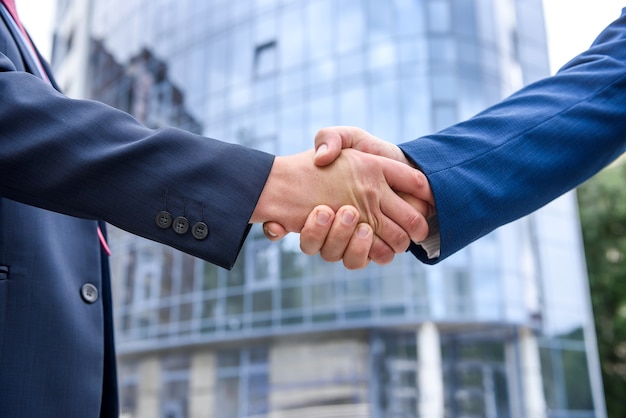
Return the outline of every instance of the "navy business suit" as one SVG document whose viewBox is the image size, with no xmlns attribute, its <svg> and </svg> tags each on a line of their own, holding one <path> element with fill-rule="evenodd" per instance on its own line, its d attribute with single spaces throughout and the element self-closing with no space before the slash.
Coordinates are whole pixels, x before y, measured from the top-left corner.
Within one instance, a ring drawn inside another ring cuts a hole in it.
<svg viewBox="0 0 626 418">
<path fill-rule="evenodd" d="M 99 243 L 96 230 L 99 218 L 133 233 L 164 243 L 227 268 L 231 267 L 249 230 L 248 223 L 273 162 L 272 155 L 173 129 L 149 130 L 128 115 L 96 102 L 69 100 L 40 78 L 27 72 L 35 72 L 34 63 L 4 9 L 0 6 L 0 192 L 0 417 L 117 417 L 118 413 L 108 260 Z M 188 231 L 174 230 L 176 223 L 164 218 L 161 212 L 188 220 Z M 208 236 L 196 238 L 191 231 L 200 221 L 208 226 Z"/>
<path fill-rule="evenodd" d="M 428 177 L 436 201 L 441 239 L 441 253 L 439 258 L 429 260 L 420 246 L 413 244 L 410 250 L 425 263 L 436 263 L 500 226 L 530 213 L 583 182 L 623 153 L 626 148 L 626 8 L 620 18 L 606 28 L 587 51 L 574 58 L 555 75 L 530 85 L 469 120 L 428 136 L 400 145 L 407 157 L 418 165 Z"/>
</svg>

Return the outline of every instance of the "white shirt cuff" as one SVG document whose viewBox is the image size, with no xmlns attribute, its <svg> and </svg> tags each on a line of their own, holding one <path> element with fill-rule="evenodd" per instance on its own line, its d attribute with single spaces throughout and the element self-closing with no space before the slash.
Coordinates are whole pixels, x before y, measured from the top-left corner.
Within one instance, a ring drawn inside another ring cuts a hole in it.
<svg viewBox="0 0 626 418">
<path fill-rule="evenodd" d="M 440 256 L 440 238 L 438 218 L 437 215 L 435 215 L 428 219 L 429 230 L 429 234 L 427 238 L 423 241 L 418 243 L 425 251 L 429 259 L 433 259 Z"/>
</svg>

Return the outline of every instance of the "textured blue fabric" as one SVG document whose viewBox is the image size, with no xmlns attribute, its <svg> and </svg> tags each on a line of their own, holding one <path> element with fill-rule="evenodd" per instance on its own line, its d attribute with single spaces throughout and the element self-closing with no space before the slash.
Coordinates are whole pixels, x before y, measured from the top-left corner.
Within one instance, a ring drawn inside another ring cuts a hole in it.
<svg viewBox="0 0 626 418">
<path fill-rule="evenodd" d="M 399 145 L 404 153 L 422 169 L 429 179 L 436 201 L 441 238 L 440 258 L 429 260 L 419 246 L 413 244 L 410 249 L 420 260 L 430 264 L 436 263 L 500 226 L 530 213 L 585 181 L 623 153 L 626 148 L 626 13 L 622 10 L 622 16 L 605 29 L 589 49 L 569 62 L 553 76 L 530 85 L 467 121 L 433 134 Z"/>
</svg>

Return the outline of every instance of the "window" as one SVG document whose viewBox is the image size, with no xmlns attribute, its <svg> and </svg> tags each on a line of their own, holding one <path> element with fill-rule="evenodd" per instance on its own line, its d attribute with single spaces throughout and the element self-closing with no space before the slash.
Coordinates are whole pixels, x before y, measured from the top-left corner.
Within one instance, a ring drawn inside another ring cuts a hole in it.
<svg viewBox="0 0 626 418">
<path fill-rule="evenodd" d="M 369 37 L 370 41 L 376 41 L 390 38 L 394 32 L 394 7 L 393 2 L 381 2 L 378 0 L 369 0 L 367 3 L 369 30 Z"/>
<path fill-rule="evenodd" d="M 461 269 L 448 268 L 445 274 L 445 288 L 447 310 L 450 317 L 464 317 L 469 314 L 473 314 L 472 298 L 471 277 L 467 270 Z"/>
<path fill-rule="evenodd" d="M 203 262 L 202 290 L 206 291 L 210 291 L 218 289 L 219 280 L 218 273 L 218 267 L 213 264 L 207 262 Z"/>
<path fill-rule="evenodd" d="M 282 280 L 300 280 L 305 274 L 308 264 L 308 257 L 302 253 L 299 247 L 299 242 L 296 236 L 292 234 L 283 239 L 280 246 L 280 265 L 281 263 L 280 274 Z"/>
<path fill-rule="evenodd" d="M 217 392 L 215 406 L 215 416 L 222 418 L 237 418 L 268 413 L 268 392 L 269 388 L 268 367 L 268 350 L 264 347 L 254 347 L 246 349 L 227 349 L 217 352 Z"/>
<path fill-rule="evenodd" d="M 304 12 L 306 19 L 307 27 L 306 35 L 308 46 L 309 59 L 313 60 L 332 54 L 334 30 L 337 26 L 334 19 L 334 7 L 335 3 L 330 0 L 320 0 L 322 1 L 307 2 L 306 10 Z"/>
<path fill-rule="evenodd" d="M 225 35 L 221 35 L 213 41 L 212 46 L 209 52 L 209 59 L 207 62 L 207 67 L 209 90 L 212 94 L 223 90 L 226 85 L 227 76 L 229 73 L 227 55 L 230 46 L 227 38 Z"/>
<path fill-rule="evenodd" d="M 495 330 L 484 334 L 452 334 L 442 339 L 442 360 L 444 380 L 446 416 L 485 416 L 501 418 L 510 418 L 509 395 L 504 339 L 508 337 L 503 332 Z"/>
<path fill-rule="evenodd" d="M 457 113 L 456 104 L 449 102 L 443 102 L 439 103 L 435 103 L 432 110 L 433 112 L 433 130 L 440 130 L 452 125 L 457 121 Z"/>
<path fill-rule="evenodd" d="M 379 380 L 378 391 L 380 415 L 386 417 L 401 417 L 414 418 L 418 416 L 417 406 L 419 393 L 418 382 L 418 376 L 417 339 L 415 333 L 382 333 L 374 336 L 371 345 L 374 358 L 374 368 Z"/>
<path fill-rule="evenodd" d="M 423 6 L 424 2 L 420 2 L 412 0 L 394 0 L 395 6 L 395 29 L 398 34 L 406 36 L 407 35 L 412 36 L 423 31 L 425 18 L 424 19 Z"/>
<path fill-rule="evenodd" d="M 431 0 L 428 4 L 428 17 L 427 21 L 430 29 L 433 32 L 448 32 L 451 28 L 451 15 L 450 6 L 447 0 Z"/>
<path fill-rule="evenodd" d="M 136 361 L 124 361 L 119 364 L 118 371 L 119 377 L 120 409 L 121 417 L 128 418 L 135 418 L 137 413 L 138 395 L 138 376 L 137 367 L 138 365 Z"/>
<path fill-rule="evenodd" d="M 336 48 L 339 53 L 344 53 L 358 48 L 363 45 L 367 38 L 366 29 L 366 17 L 364 8 L 361 0 L 345 0 L 338 3 L 338 19 L 340 23 L 336 26 L 338 31 Z"/>
<path fill-rule="evenodd" d="M 540 356 L 544 390 L 547 406 L 551 409 L 559 411 L 593 411 L 594 409 L 585 345 L 583 341 L 576 341 L 569 339 L 547 339 L 540 342 Z"/>
<path fill-rule="evenodd" d="M 255 48 L 253 66 L 254 64 L 254 75 L 256 79 L 271 75 L 272 75 L 276 72 L 277 54 L 277 42 L 273 40 L 260 45 Z"/>
<path fill-rule="evenodd" d="M 185 354 L 164 357 L 161 364 L 162 370 L 161 418 L 188 418 L 188 413 L 190 362 L 190 356 Z"/>
<path fill-rule="evenodd" d="M 280 64 L 282 69 L 292 68 L 302 63 L 304 59 L 304 53 L 306 50 L 304 47 L 304 32 L 302 29 L 304 22 L 301 6 L 297 4 L 295 7 L 285 8 L 282 13 L 280 19 L 279 27 L 281 43 L 280 50 Z"/>
<path fill-rule="evenodd" d="M 250 52 L 252 48 L 252 32 L 249 25 L 240 25 L 231 33 L 232 39 L 232 48 L 228 54 L 231 60 L 229 78 L 231 83 L 238 86 L 249 81 L 250 77 L 250 70 L 252 63 L 252 57 Z"/>
<path fill-rule="evenodd" d="M 280 246 L 265 239 L 260 228 L 255 227 L 249 236 L 247 245 L 245 250 L 246 264 L 247 268 L 245 273 L 247 287 L 254 289 L 266 289 L 275 285 L 277 281 L 279 273 L 279 267 Z"/>
</svg>

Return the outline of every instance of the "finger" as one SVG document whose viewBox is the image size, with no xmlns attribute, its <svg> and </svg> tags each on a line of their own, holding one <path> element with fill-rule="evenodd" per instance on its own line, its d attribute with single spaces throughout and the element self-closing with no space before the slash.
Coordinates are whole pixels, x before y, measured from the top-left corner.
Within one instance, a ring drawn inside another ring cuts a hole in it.
<svg viewBox="0 0 626 418">
<path fill-rule="evenodd" d="M 378 236 L 374 235 L 373 243 L 370 249 L 369 258 L 377 264 L 380 265 L 384 265 L 390 263 L 394 258 L 395 254 L 391 247 L 390 247 Z"/>
<path fill-rule="evenodd" d="M 342 259 L 350 241 L 356 230 L 359 219 L 359 212 L 352 206 L 347 205 L 340 208 L 337 212 L 333 223 L 323 246 L 320 251 L 320 254 L 323 259 L 330 262 L 338 261 Z"/>
<path fill-rule="evenodd" d="M 410 243 L 404 240 L 404 237 L 397 234 L 397 228 L 401 229 L 410 241 L 419 242 L 425 239 L 428 235 L 428 224 L 424 215 L 410 204 L 392 191 L 388 190 L 383 192 L 381 200 L 381 209 L 383 216 L 381 222 L 380 228 L 375 231 L 385 242 L 393 248 L 396 253 L 405 251 Z"/>
<path fill-rule="evenodd" d="M 396 220 L 404 217 L 405 221 L 400 223 L 403 225 L 409 225 L 407 231 L 409 231 L 410 239 L 415 242 L 421 242 L 428 236 L 429 232 L 428 219 L 436 213 L 435 208 L 428 203 L 411 195 L 404 193 L 397 193 L 398 197 L 405 201 L 410 207 L 406 206 L 401 202 L 397 200 L 395 196 L 383 199 L 381 205 L 381 210 L 386 217 Z M 388 234 L 386 239 L 393 239 Z M 398 245 L 404 245 L 403 243 Z"/>
<path fill-rule="evenodd" d="M 368 265 L 370 260 L 369 257 L 370 250 L 373 243 L 374 237 L 373 231 L 370 225 L 365 223 L 359 223 L 352 236 L 343 255 L 343 263 L 345 267 L 352 270 L 364 268 Z"/>
<path fill-rule="evenodd" d="M 318 254 L 323 246 L 332 225 L 335 214 L 331 207 L 321 205 L 314 208 L 307 218 L 300 234 L 300 247 L 303 253 L 310 255 Z"/>
<path fill-rule="evenodd" d="M 422 214 L 427 219 L 428 219 L 436 214 L 435 207 L 425 201 L 421 199 L 416 198 L 410 194 L 401 192 L 396 193 L 404 200 L 408 203 L 416 210 Z"/>
<path fill-rule="evenodd" d="M 274 222 L 265 222 L 263 225 L 263 230 L 265 237 L 271 241 L 277 241 L 285 237 L 288 233 L 284 227 L 278 223 Z"/>
<path fill-rule="evenodd" d="M 397 192 L 403 192 L 411 195 L 418 199 L 424 200 L 433 206 L 435 205 L 434 198 L 427 177 L 420 171 L 400 162 L 388 159 L 379 159 L 382 165 L 383 173 L 387 182 L 392 189 Z"/>
<path fill-rule="evenodd" d="M 428 227 L 426 218 L 434 208 L 434 198 L 427 179 L 423 173 L 406 165 L 388 159 L 382 163 L 385 178 L 392 190 L 386 188 L 382 191 L 381 210 L 385 216 L 389 218 L 407 232 L 413 242 L 418 242 L 424 239 L 428 234 Z M 421 213 L 400 197 L 394 191 L 408 194 L 414 197 L 413 203 L 417 200 L 425 201 L 426 205 L 419 205 L 426 214 Z M 394 249 L 394 245 L 386 240 Z M 374 231 L 379 235 L 379 231 Z"/>
<path fill-rule="evenodd" d="M 382 213 L 378 220 L 374 228 L 374 233 L 395 253 L 400 253 L 405 251 L 409 246 L 411 241 L 411 237 L 408 233 L 398 222 L 387 215 L 384 210 L 386 205 L 381 207 Z M 387 211 L 399 218 L 410 218 L 409 214 L 403 212 L 409 212 L 414 215 L 420 213 L 416 211 L 407 203 L 394 193 L 390 191 L 392 198 L 404 207 L 404 211 L 399 209 Z"/>
</svg>

